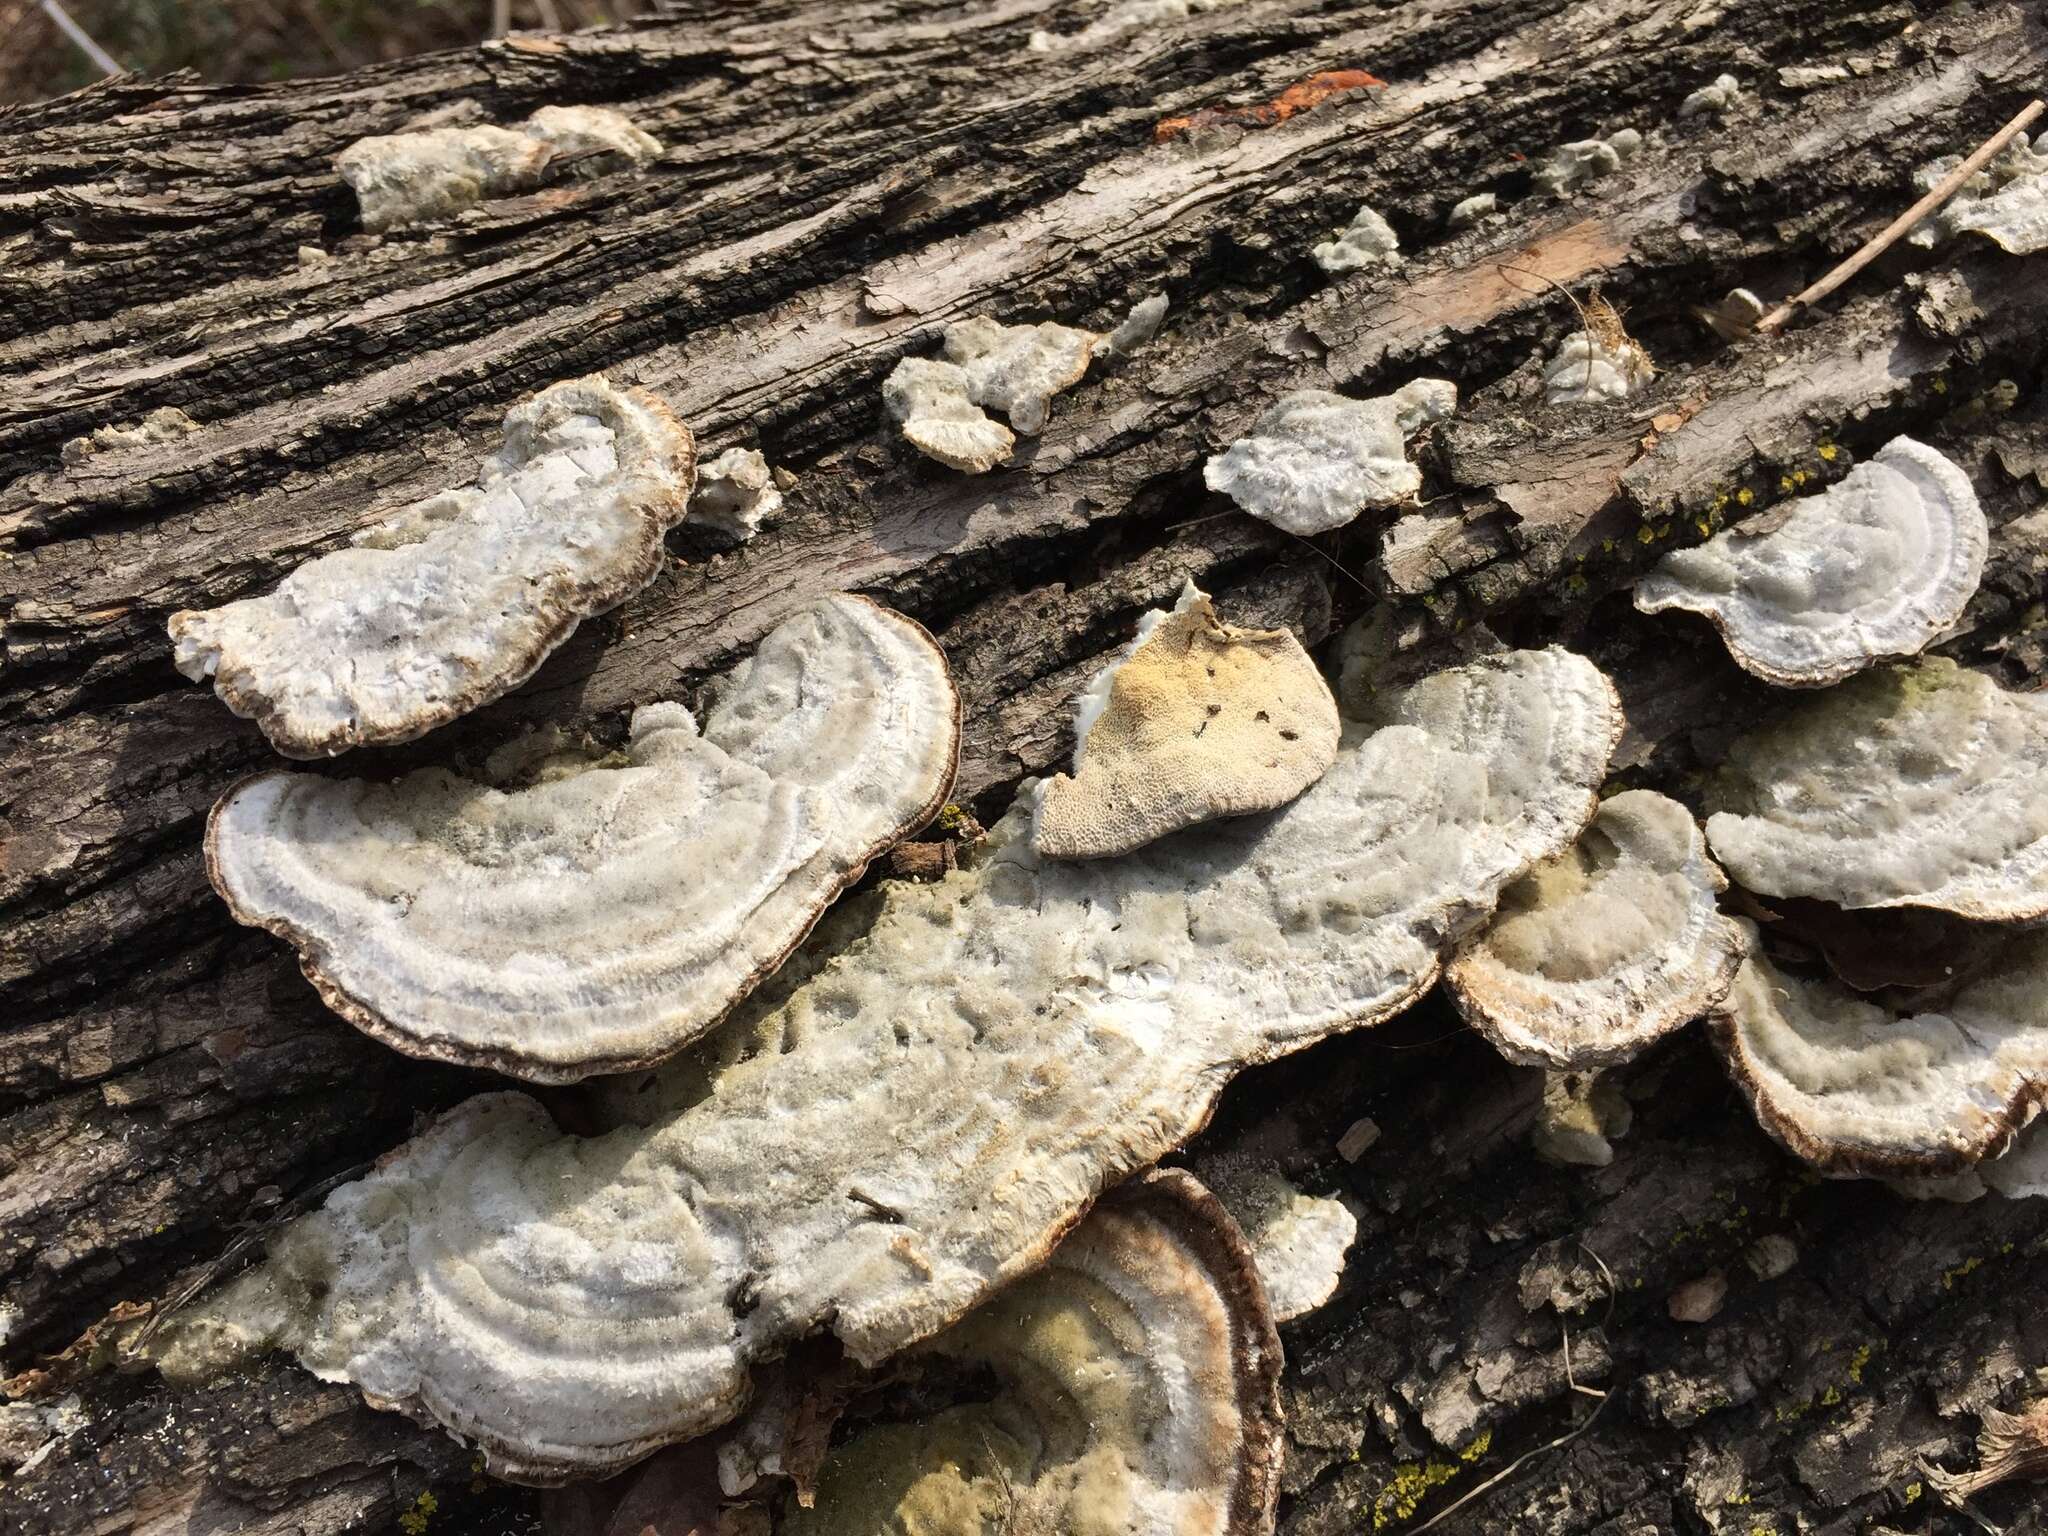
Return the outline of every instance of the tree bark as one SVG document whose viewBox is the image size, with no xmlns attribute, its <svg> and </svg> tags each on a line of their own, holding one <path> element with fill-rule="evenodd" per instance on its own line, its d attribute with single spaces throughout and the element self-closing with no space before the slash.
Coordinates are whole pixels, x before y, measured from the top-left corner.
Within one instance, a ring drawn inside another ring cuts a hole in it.
<svg viewBox="0 0 2048 1536">
<path fill-rule="evenodd" d="M 660 581 L 574 638 L 518 693 L 407 748 L 351 754 L 342 772 L 463 765 L 536 723 L 615 735 L 631 705 L 690 693 L 811 596 L 858 588 L 933 628 L 962 683 L 967 734 L 956 798 L 986 819 L 1071 746 L 1067 701 L 1148 608 L 1192 576 L 1234 620 L 1292 624 L 1311 644 L 1374 612 L 1417 672 L 1486 636 L 1582 648 L 1615 676 L 1631 716 L 1616 775 L 1696 800 L 1698 770 L 1771 701 L 1696 623 L 1634 615 L 1625 584 L 1662 551 L 1910 430 L 1965 465 L 1997 530 L 1982 592 L 1942 650 L 2021 686 L 2043 678 L 2048 260 L 1968 245 L 1890 255 L 1781 339 L 1724 343 L 1688 313 L 1741 283 L 1776 298 L 1809 282 L 1910 201 L 1913 168 L 1976 143 L 2039 88 L 2048 38 L 2029 6 L 1667 0 L 1270 0 L 1156 25 L 1096 50 L 1029 52 L 1033 27 L 1075 32 L 1100 9 L 1032 0 L 942 5 L 700 0 L 623 31 L 512 39 L 329 79 L 258 88 L 126 79 L 0 118 L 0 1361 L 20 1402 L 0 1411 L 1 1529 L 43 1532 L 375 1530 L 432 1490 L 435 1530 L 522 1528 L 532 1496 L 474 1480 L 470 1452 L 279 1361 L 200 1391 L 106 1370 L 104 1340 L 245 1254 L 251 1235 L 490 1079 L 398 1059 L 327 1013 L 276 942 L 233 925 L 205 882 L 198 834 L 215 796 L 269 756 L 260 734 L 170 668 L 164 618 L 257 591 L 359 527 L 467 474 L 515 398 L 588 370 L 665 394 L 710 452 L 744 441 L 800 477 L 781 518 L 734 550 L 683 528 Z M 1242 1150 L 1358 1198 L 1369 1219 L 1338 1299 L 1288 1331 L 1292 1449 L 1283 1530 L 1408 1529 L 1560 1433 L 1577 1437 L 1515 1471 L 1439 1528 L 1561 1532 L 1950 1530 L 1914 1460 L 1965 1462 L 1976 1409 L 2039 1385 L 2048 1361 L 2044 1203 L 1908 1204 L 1870 1185 L 1815 1183 L 1760 1135 L 1697 1038 L 1680 1038 L 1625 1074 L 1638 1125 L 1600 1172 L 1543 1167 L 1525 1144 L 1536 1091 L 1431 1001 L 1390 1027 L 1337 1040 L 1239 1081 L 1195 1156 Z M 1306 543 L 1251 520 L 1202 489 L 1200 464 L 1290 388 L 1380 393 L 1422 373 L 1456 379 L 1464 404 L 1433 440 L 1421 506 Z M 1156 343 L 1065 395 L 1013 467 L 965 478 L 912 455 L 880 421 L 880 379 L 965 314 L 1112 326 L 1138 297 L 1165 290 L 1174 310 Z M 332 156 L 434 111 L 508 123 L 551 101 L 619 104 L 669 147 L 647 170 L 561 181 L 429 229 L 366 238 Z M 1637 401 L 1573 412 L 1542 407 L 1531 362 L 1579 324 L 1561 291 L 1601 284 L 1663 370 Z M 1155 145 L 1154 123 L 1342 67 L 1390 82 L 1271 126 L 1212 127 Z M 1563 203 L 1530 193 L 1527 163 L 1555 144 L 1628 125 L 1664 130 L 1621 173 Z M 1400 230 L 1406 268 L 1330 281 L 1305 256 L 1369 198 Z M 59 460 L 65 440 L 172 405 L 201 424 L 190 438 Z M 1734 1280 L 1726 1311 L 1694 1329 L 1665 1316 L 1671 1285 L 1716 1268 Z M 1730 119 L 1674 119 L 1681 96 L 1731 69 L 1757 98 Z M 1753 1281 L 1740 1254 L 1772 1231 L 1799 1246 L 1788 1276 Z M 2009 1529 L 2042 1529 L 2044 1504 L 2021 1488 L 1981 1500 Z M 1450 205 L 1481 188 L 1500 193 L 1504 217 L 1452 232 Z M 1367 1114 L 1383 1138 L 1354 1165 L 1332 1149 Z"/>
</svg>

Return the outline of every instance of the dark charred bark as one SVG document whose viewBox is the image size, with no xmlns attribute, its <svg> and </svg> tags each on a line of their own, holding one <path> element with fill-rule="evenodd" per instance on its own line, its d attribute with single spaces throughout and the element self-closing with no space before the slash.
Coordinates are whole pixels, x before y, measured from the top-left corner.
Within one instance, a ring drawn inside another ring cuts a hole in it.
<svg viewBox="0 0 2048 1536">
<path fill-rule="evenodd" d="M 1631 712 L 1620 776 L 1685 796 L 1729 735 L 1771 702 L 1695 623 L 1635 616 L 1620 588 L 1715 509 L 1768 506 L 1793 471 L 1832 474 L 1902 429 L 1936 442 L 1967 467 L 1998 529 L 1983 590 L 1945 650 L 2016 685 L 2042 678 L 2048 261 L 1970 247 L 1889 257 L 1779 342 L 1721 343 L 1687 311 L 1741 283 L 1777 296 L 1816 276 L 1909 201 L 1914 167 L 1977 142 L 2039 87 L 2048 37 L 2026 5 L 1423 0 L 1399 6 L 1292 0 L 1222 9 L 1080 54 L 1028 53 L 1033 26 L 1073 31 L 1097 12 L 1038 0 L 945 5 L 702 2 L 625 32 L 528 38 L 280 88 L 124 81 L 0 117 L 0 1363 L 28 1396 L 1 1417 L 0 1529 L 56 1532 L 377 1530 L 431 1488 L 437 1530 L 526 1519 L 527 1495 L 473 1485 L 470 1453 L 279 1362 L 200 1392 L 94 1369 L 93 1326 L 180 1295 L 261 1226 L 487 1079 L 399 1060 L 327 1014 L 276 943 L 232 926 L 200 868 L 200 823 L 220 790 L 268 756 L 260 735 L 170 668 L 164 617 L 250 592 L 473 464 L 512 399 L 593 369 L 664 393 L 712 451 L 746 441 L 801 477 L 782 519 L 736 551 L 678 533 L 672 570 L 610 618 L 588 625 L 519 693 L 406 749 L 353 754 L 349 773 L 468 762 L 530 723 L 615 732 L 631 704 L 686 694 L 813 594 L 859 588 L 925 621 L 948 648 L 967 706 L 959 801 L 985 818 L 1068 748 L 1067 699 L 1145 609 L 1194 576 L 1233 618 L 1291 623 L 1311 642 L 1379 606 L 1415 668 L 1446 659 L 1479 632 L 1584 648 L 1615 676 Z M 1603 1172 L 1547 1169 L 1526 1148 L 1534 1090 L 1436 1005 L 1243 1079 L 1203 1144 L 1258 1149 L 1313 1185 L 1351 1187 L 1371 1214 L 1342 1292 L 1290 1336 L 1293 1442 L 1286 1530 L 1404 1528 L 1601 1408 L 1591 1427 L 1445 1521 L 1446 1530 L 1950 1530 L 1913 1459 L 1962 1460 L 1977 1407 L 2013 1398 L 2048 1362 L 2043 1203 L 1907 1204 L 1870 1185 L 1815 1184 L 1758 1133 L 1698 1039 L 1680 1039 L 1626 1074 L 1639 1122 Z M 1423 506 L 1394 539 L 1373 519 L 1311 545 L 1273 532 L 1201 489 L 1200 462 L 1287 388 L 1381 392 L 1425 372 L 1455 378 L 1466 406 L 1436 437 Z M 1067 394 L 1017 467 L 966 479 L 913 456 L 879 425 L 880 378 L 965 313 L 1112 326 L 1134 299 L 1164 288 L 1174 312 L 1152 347 Z M 508 121 L 550 101 L 625 105 L 672 150 L 646 172 L 567 180 L 432 229 L 367 239 L 330 161 L 347 142 L 443 110 Z M 1543 409 L 1526 360 L 1579 323 L 1558 289 L 1599 282 L 1664 369 L 1643 399 L 1575 413 Z M 1391 83 L 1269 127 L 1217 129 L 1154 146 L 1155 122 L 1342 67 Z M 1630 124 L 1666 132 L 1621 174 L 1564 204 L 1529 196 L 1526 161 L 1558 142 Z M 1368 197 L 1400 230 L 1407 268 L 1331 283 L 1305 256 Z M 59 462 L 65 440 L 170 405 L 202 424 L 189 439 Z M 1664 1315 L 1671 1285 L 1716 1267 L 1736 1280 L 1721 1317 L 1687 1330 Z M 1754 114 L 1674 123 L 1679 98 L 1726 68 L 1757 90 Z M 1771 1283 L 1748 1280 L 1740 1250 L 1770 1231 L 1794 1237 L 1800 1264 Z M 1450 233 L 1451 203 L 1496 189 L 1507 217 Z M 2042 1527 L 2024 1490 L 1983 1500 L 2013 1530 Z M 1354 1165 L 1331 1149 L 1367 1113 L 1384 1138 Z"/>
</svg>

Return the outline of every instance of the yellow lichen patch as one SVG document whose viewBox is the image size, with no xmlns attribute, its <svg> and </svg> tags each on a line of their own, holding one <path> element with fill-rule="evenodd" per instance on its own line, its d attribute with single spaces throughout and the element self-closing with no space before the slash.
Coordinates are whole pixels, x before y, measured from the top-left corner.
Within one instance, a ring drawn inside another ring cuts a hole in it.
<svg viewBox="0 0 2048 1536">
<path fill-rule="evenodd" d="M 1913 1504 L 1923 1496 L 1924 1486 L 1921 1481 L 1914 1481 L 1906 1486 L 1903 1496 L 1903 1502 L 1907 1505 Z"/>
<path fill-rule="evenodd" d="M 1755 493 L 1751 488 L 1744 486 L 1737 491 L 1735 499 L 1739 505 L 1746 507 L 1751 506 L 1755 500 Z"/>
<path fill-rule="evenodd" d="M 428 1527 L 430 1518 L 438 1508 L 438 1500 L 431 1491 L 422 1491 L 416 1498 L 411 1508 L 399 1516 L 398 1523 L 405 1536 L 422 1536 Z"/>
<path fill-rule="evenodd" d="M 1840 451 L 1837 445 L 1831 441 L 1823 440 L 1818 445 L 1816 451 L 1818 456 L 1825 462 L 1832 463 L 1837 457 Z"/>
<path fill-rule="evenodd" d="M 1973 1256 L 1960 1265 L 1946 1271 L 1942 1274 L 1941 1284 L 1944 1291 L 1953 1289 L 1956 1280 L 1967 1276 L 1980 1267 L 1984 1261 L 1981 1257 Z"/>
<path fill-rule="evenodd" d="M 1491 1445 L 1491 1430 L 1487 1428 L 1457 1452 L 1458 1463 L 1431 1460 L 1398 1464 L 1391 1478 L 1375 1497 L 1372 1520 L 1373 1530 L 1378 1531 L 1411 1517 L 1430 1494 L 1456 1478 L 1466 1465 L 1476 1462 L 1487 1454 Z"/>
</svg>

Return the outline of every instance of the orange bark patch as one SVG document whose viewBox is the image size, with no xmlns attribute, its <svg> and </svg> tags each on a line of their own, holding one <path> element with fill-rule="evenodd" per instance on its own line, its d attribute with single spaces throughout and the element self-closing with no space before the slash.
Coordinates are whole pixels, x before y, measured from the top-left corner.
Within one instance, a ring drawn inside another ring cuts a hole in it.
<svg viewBox="0 0 2048 1536">
<path fill-rule="evenodd" d="M 1289 87 L 1272 101 L 1253 105 L 1199 109 L 1190 115 L 1163 119 L 1155 126 L 1155 142 L 1163 143 L 1200 125 L 1233 124 L 1259 127 L 1282 123 L 1297 113 L 1317 107 L 1333 95 L 1362 88 L 1386 85 L 1384 81 L 1365 70 L 1321 71 Z"/>
</svg>

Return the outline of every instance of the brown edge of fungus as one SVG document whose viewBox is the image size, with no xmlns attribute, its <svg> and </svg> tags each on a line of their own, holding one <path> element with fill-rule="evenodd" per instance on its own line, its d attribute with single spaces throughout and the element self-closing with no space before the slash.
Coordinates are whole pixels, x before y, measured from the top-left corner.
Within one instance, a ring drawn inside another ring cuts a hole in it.
<svg viewBox="0 0 2048 1536">
<path fill-rule="evenodd" d="M 560 613 L 518 656 L 509 658 L 502 685 L 478 697 L 384 730 L 355 730 L 341 747 L 293 732 L 273 731 L 280 711 L 272 698 L 217 675 L 210 680 L 221 701 L 237 716 L 254 721 L 277 754 L 296 761 L 325 761 L 357 747 L 397 745 L 410 742 L 484 705 L 506 696 L 528 681 L 582 623 L 618 606 L 651 584 L 661 572 L 666 556 L 666 533 L 684 518 L 696 482 L 697 452 L 694 434 L 661 397 L 639 386 L 614 387 L 619 394 L 652 413 L 680 436 L 679 452 L 670 463 L 675 488 L 661 493 L 646 504 L 660 515 L 643 522 L 642 542 L 631 566 L 614 581 L 590 591 L 588 610 Z M 532 398 L 525 394 L 513 406 Z"/>
<path fill-rule="evenodd" d="M 843 878 L 823 892 L 814 912 L 784 948 L 767 958 L 740 983 L 718 1014 L 704 1021 L 694 1034 L 656 1051 L 615 1057 L 593 1056 L 578 1061 L 573 1068 L 548 1068 L 508 1049 L 426 1040 L 399 1028 L 341 988 L 324 970 L 327 947 L 301 928 L 280 918 L 254 916 L 237 902 L 219 868 L 217 838 L 222 809 L 246 786 L 269 777 L 290 777 L 294 770 L 268 769 L 239 778 L 219 797 L 208 816 L 204 850 L 207 877 L 237 923 L 265 930 L 291 945 L 298 953 L 301 970 L 330 1010 L 378 1042 L 410 1057 L 500 1072 L 536 1086 L 568 1085 L 594 1075 L 623 1073 L 656 1066 L 716 1027 L 794 952 L 833 903 L 864 876 L 870 862 L 931 821 L 948 801 L 957 769 L 961 738 L 962 698 L 949 668 L 941 667 L 952 706 L 945 755 L 951 765 L 926 802 L 850 862 Z M 866 604 L 909 627 L 943 659 L 944 652 L 930 632 L 916 620 L 855 592 L 840 595 Z"/>
</svg>

